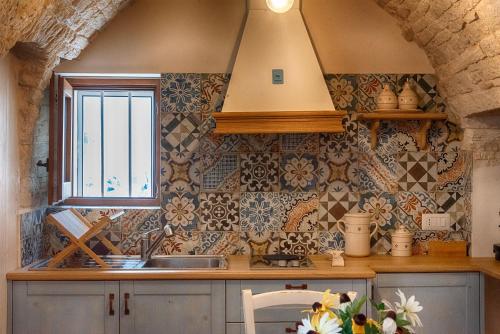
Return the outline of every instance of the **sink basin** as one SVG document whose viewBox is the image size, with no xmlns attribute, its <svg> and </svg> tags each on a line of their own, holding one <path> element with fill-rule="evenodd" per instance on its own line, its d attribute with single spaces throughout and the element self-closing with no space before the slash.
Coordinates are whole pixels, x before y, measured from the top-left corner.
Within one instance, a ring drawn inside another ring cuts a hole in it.
<svg viewBox="0 0 500 334">
<path fill-rule="evenodd" d="M 185 269 L 227 269 L 227 262 L 225 256 L 197 255 L 190 255 L 184 256 L 158 256 L 146 261 L 141 269 L 176 269 L 180 270 Z"/>
</svg>

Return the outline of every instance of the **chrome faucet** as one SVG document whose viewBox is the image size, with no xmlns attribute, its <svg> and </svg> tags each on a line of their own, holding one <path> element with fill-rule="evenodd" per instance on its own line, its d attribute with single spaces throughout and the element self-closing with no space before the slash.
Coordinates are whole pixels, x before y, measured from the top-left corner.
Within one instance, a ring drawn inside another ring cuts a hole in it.
<svg viewBox="0 0 500 334">
<path fill-rule="evenodd" d="M 160 231 L 160 228 L 154 229 L 142 234 L 141 241 L 141 260 L 144 261 L 151 259 L 153 253 L 159 246 L 165 237 L 170 237 L 174 235 L 171 225 L 167 223 L 163 228 L 160 234 L 153 243 L 150 245 L 151 240 L 150 235 L 155 232 Z"/>
</svg>

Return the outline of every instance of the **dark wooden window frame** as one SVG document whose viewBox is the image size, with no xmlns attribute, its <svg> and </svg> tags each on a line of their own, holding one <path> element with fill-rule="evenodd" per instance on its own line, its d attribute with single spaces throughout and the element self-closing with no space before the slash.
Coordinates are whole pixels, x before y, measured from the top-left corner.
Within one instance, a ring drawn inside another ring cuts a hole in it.
<svg viewBox="0 0 500 334">
<path fill-rule="evenodd" d="M 160 139 L 161 127 L 159 106 L 160 102 L 160 79 L 133 78 L 67 78 L 59 77 L 59 84 L 64 86 L 64 81 L 68 82 L 74 90 L 154 90 L 154 118 L 155 122 L 154 137 L 154 155 L 152 189 L 153 193 L 153 198 L 141 198 L 69 197 L 59 202 L 58 205 L 98 207 L 112 207 L 116 206 L 125 207 L 157 207 L 161 205 L 160 192 Z M 61 126 L 65 126 L 62 121 L 58 121 L 58 126 L 51 127 L 50 142 L 50 156 L 58 160 L 56 151 L 53 146 L 57 138 L 63 138 Z M 57 181 L 57 177 L 49 176 L 49 183 L 52 187 L 49 191 L 49 195 L 54 194 L 51 201 L 49 197 L 49 204 L 54 204 L 54 197 L 59 196 L 62 191 L 63 183 Z M 54 97 L 51 101 L 51 112 L 57 112 L 59 116 L 65 111 L 59 106 L 56 111 Z M 61 160 L 68 161 L 72 161 L 71 155 L 73 150 L 66 150 Z M 68 170 L 66 165 L 56 162 L 57 166 L 53 166 L 52 171 L 57 172 L 64 168 Z M 51 86 L 51 96 L 55 96 L 55 90 Z M 67 175 L 62 178 L 67 182 Z M 66 120 L 66 127 L 69 121 L 70 120 Z M 70 136 L 66 132 L 66 137 Z"/>
</svg>

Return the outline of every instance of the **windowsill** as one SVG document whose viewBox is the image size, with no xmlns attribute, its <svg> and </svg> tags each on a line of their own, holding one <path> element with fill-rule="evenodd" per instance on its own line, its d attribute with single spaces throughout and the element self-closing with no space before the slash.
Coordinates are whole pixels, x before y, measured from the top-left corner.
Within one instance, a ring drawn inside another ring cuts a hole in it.
<svg viewBox="0 0 500 334">
<path fill-rule="evenodd" d="M 95 206 L 87 205 L 72 205 L 66 204 L 62 203 L 64 204 L 55 205 L 56 207 L 61 208 L 67 208 L 88 209 L 113 209 L 142 210 L 157 210 L 161 209 L 161 206 L 128 206 L 124 205 L 120 206 L 106 205 Z"/>
</svg>

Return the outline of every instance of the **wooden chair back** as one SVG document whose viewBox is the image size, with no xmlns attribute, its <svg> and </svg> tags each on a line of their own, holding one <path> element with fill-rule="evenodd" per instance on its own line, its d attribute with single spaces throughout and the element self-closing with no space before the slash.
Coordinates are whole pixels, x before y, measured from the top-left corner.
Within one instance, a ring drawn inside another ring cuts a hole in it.
<svg viewBox="0 0 500 334">
<path fill-rule="evenodd" d="M 245 334 L 255 334 L 255 326 L 254 311 L 258 309 L 275 306 L 284 305 L 304 305 L 311 306 L 313 303 L 322 301 L 323 292 L 304 290 L 286 290 L 276 291 L 254 295 L 252 295 L 252 291 L 247 289 L 242 291 L 243 311 L 244 315 L 245 329 Z"/>
</svg>

